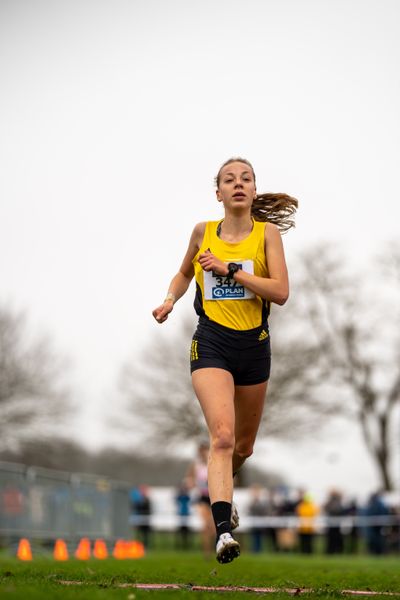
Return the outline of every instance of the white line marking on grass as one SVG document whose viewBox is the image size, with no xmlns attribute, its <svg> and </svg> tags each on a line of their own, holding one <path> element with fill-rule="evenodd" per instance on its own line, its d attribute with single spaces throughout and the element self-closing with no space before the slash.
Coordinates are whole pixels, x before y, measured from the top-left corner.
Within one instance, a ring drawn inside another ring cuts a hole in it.
<svg viewBox="0 0 400 600">
<path fill-rule="evenodd" d="M 184 590 L 214 592 L 250 592 L 263 594 L 272 593 L 286 593 L 293 596 L 298 596 L 304 593 L 312 593 L 316 591 L 310 588 L 285 588 L 263 587 L 241 586 L 211 586 L 189 585 L 170 583 L 120 583 L 111 585 L 108 587 L 119 588 L 134 588 L 146 590 Z M 340 591 L 344 595 L 363 596 L 378 596 L 376 595 L 396 597 L 400 598 L 400 592 L 377 591 L 367 590 L 355 590 L 348 589 Z M 81 585 L 89 582 L 66 580 L 58 580 L 58 583 L 65 585 Z"/>
</svg>

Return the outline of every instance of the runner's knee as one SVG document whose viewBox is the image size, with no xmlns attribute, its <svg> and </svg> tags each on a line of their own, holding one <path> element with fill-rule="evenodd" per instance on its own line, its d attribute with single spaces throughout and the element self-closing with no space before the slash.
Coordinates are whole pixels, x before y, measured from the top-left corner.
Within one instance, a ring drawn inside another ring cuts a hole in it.
<svg viewBox="0 0 400 600">
<path fill-rule="evenodd" d="M 253 453 L 253 442 L 251 441 L 244 440 L 240 441 L 240 440 L 236 442 L 235 447 L 235 454 L 240 457 L 246 459 L 250 457 Z"/>
<path fill-rule="evenodd" d="M 220 430 L 212 436 L 211 443 L 211 452 L 225 452 L 233 454 L 234 449 L 235 445 L 235 441 L 233 432 L 226 430 Z"/>
</svg>

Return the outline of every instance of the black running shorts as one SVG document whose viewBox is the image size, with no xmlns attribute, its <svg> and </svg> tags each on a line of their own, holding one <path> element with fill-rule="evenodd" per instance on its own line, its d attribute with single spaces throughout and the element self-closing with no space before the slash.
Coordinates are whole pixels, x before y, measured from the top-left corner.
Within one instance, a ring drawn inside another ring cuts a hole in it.
<svg viewBox="0 0 400 600">
<path fill-rule="evenodd" d="M 204 318 L 200 318 L 198 326 L 192 338 L 190 357 L 191 373 L 198 369 L 205 368 L 220 368 L 228 371 L 232 374 L 235 385 L 252 385 L 268 381 L 270 373 L 271 356 L 269 332 L 267 324 L 257 328 L 243 331 L 231 329 Z"/>
</svg>

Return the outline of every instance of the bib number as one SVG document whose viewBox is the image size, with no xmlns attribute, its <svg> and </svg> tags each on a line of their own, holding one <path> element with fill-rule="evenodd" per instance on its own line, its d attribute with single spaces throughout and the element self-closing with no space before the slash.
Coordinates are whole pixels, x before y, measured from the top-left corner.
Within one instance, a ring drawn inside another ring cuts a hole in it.
<svg viewBox="0 0 400 600">
<path fill-rule="evenodd" d="M 204 271 L 204 294 L 205 300 L 236 300 L 251 299 L 255 297 L 255 294 L 243 286 L 239 284 L 232 278 L 219 275 L 212 271 Z M 236 262 L 243 271 L 254 275 L 254 264 L 252 260 L 236 261 L 237 260 L 225 262 Z"/>
</svg>

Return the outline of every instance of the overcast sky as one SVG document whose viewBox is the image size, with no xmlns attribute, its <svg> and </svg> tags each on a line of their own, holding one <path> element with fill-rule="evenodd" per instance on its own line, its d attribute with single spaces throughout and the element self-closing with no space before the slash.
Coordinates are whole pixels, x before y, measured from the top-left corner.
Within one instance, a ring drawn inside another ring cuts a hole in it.
<svg viewBox="0 0 400 600">
<path fill-rule="evenodd" d="M 195 222 L 221 217 L 212 181 L 222 161 L 234 155 L 246 156 L 254 165 L 259 191 L 284 191 L 300 199 L 297 228 L 285 237 L 288 264 L 307 243 L 331 238 L 353 258 L 364 260 L 399 233 L 400 95 L 400 3 L 396 0 L 129 0 L 25 0 L 0 0 L 0 301 L 26 310 L 34 327 L 51 335 L 59 349 L 74 359 L 73 379 L 77 397 L 86 408 L 101 407 L 113 392 L 121 363 L 136 353 L 159 331 L 150 311 L 162 301 L 170 279 L 179 266 Z M 164 334 L 175 331 L 192 300 L 193 288 L 164 329 Z"/>
</svg>

